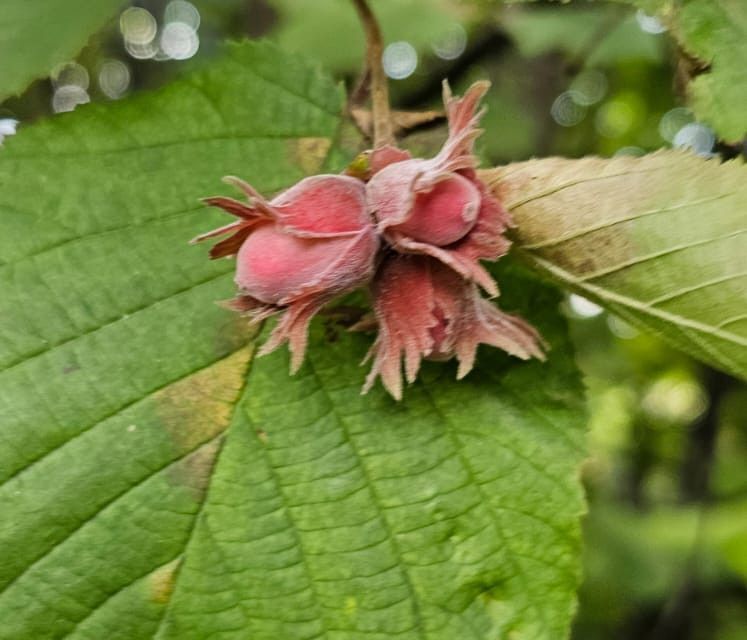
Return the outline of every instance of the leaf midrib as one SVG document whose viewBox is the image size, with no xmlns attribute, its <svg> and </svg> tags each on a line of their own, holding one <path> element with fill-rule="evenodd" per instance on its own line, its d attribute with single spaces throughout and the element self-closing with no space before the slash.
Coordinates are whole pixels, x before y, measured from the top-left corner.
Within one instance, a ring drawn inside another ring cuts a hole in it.
<svg viewBox="0 0 747 640">
<path fill-rule="evenodd" d="M 534 262 L 562 282 L 586 291 L 602 300 L 621 305 L 679 326 L 686 327 L 710 337 L 717 338 L 747 348 L 747 339 L 738 335 L 686 317 L 656 308 L 622 294 L 615 293 L 606 288 L 585 282 L 562 268 L 540 257 L 527 252 L 523 252 L 530 262 Z"/>
<path fill-rule="evenodd" d="M 423 617 L 417 592 L 407 564 L 404 559 L 401 548 L 381 506 L 381 501 L 363 458 L 351 435 L 350 431 L 344 416 L 340 413 L 327 388 L 317 371 L 312 358 L 308 358 L 308 367 L 319 386 L 330 408 L 330 412 L 334 414 L 356 459 L 365 481 L 365 487 L 368 491 L 372 502 L 376 507 L 378 521 L 382 524 L 398 562 L 398 566 L 404 579 L 407 591 L 410 595 L 411 608 L 415 623 L 415 628 L 421 640 L 427 640 Z"/>
</svg>

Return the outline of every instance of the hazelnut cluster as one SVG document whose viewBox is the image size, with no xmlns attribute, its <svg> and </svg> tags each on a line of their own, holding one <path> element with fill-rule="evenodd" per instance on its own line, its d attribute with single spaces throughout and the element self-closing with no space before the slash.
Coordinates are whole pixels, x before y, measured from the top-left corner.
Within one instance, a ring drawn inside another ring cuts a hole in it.
<svg viewBox="0 0 747 640">
<path fill-rule="evenodd" d="M 367 153 L 365 171 L 308 177 L 269 201 L 237 177 L 227 179 L 246 194 L 247 203 L 219 195 L 204 200 L 239 218 L 235 222 L 197 237 L 195 241 L 231 234 L 211 248 L 211 258 L 237 255 L 236 282 L 240 293 L 228 305 L 256 322 L 279 313 L 280 320 L 259 354 L 268 353 L 287 340 L 292 355 L 291 372 L 295 372 L 303 361 L 310 318 L 333 298 L 368 284 L 370 288 L 378 334 L 367 358 L 374 361 L 363 392 L 379 377 L 387 390 L 398 400 L 402 395 L 402 368 L 407 382 L 415 381 L 422 359 L 459 359 L 458 379 L 472 370 L 478 343 L 496 346 L 519 358 L 544 358 L 539 334 L 521 318 L 504 313 L 480 294 L 480 287 L 491 297 L 498 294 L 495 282 L 479 261 L 494 261 L 506 253 L 511 243 L 503 235 L 512 222 L 508 213 L 476 174 L 477 162 L 473 152 L 474 139 L 481 133 L 477 126 L 482 113 L 477 106 L 490 85 L 486 81 L 473 84 L 462 98 L 454 98 L 444 83 L 444 100 L 450 132 L 441 151 L 432 159 L 412 158 L 408 152 L 388 145 Z"/>
</svg>

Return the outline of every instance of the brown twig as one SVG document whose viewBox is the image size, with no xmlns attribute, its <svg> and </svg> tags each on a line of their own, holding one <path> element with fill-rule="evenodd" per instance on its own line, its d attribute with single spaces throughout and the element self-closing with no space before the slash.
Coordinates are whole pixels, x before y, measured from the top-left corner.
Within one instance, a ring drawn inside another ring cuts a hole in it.
<svg viewBox="0 0 747 640">
<path fill-rule="evenodd" d="M 391 114 L 393 133 L 397 135 L 437 123 L 445 118 L 444 112 L 435 110 L 414 112 L 416 111 L 404 111 L 392 110 Z M 353 106 L 349 109 L 350 115 L 357 126 L 362 133 L 369 138 L 372 136 L 373 120 L 372 113 L 368 110 Z"/>
<path fill-rule="evenodd" d="M 374 148 L 385 146 L 394 142 L 387 81 L 382 64 L 383 46 L 381 31 L 375 17 L 368 6 L 366 0 L 352 0 L 361 20 L 366 35 L 367 47 L 367 64 L 370 76 L 370 90 L 372 106 L 374 142 Z"/>
<path fill-rule="evenodd" d="M 368 100 L 370 85 L 370 71 L 367 62 L 366 62 L 356 83 L 350 94 L 349 103 L 351 109 L 358 108 Z"/>
</svg>

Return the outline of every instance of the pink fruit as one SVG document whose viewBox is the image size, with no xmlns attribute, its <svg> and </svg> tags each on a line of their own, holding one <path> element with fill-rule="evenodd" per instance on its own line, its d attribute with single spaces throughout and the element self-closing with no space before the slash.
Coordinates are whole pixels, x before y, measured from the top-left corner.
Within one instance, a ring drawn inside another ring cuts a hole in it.
<svg viewBox="0 0 747 640">
<path fill-rule="evenodd" d="M 473 154 L 473 144 L 480 131 L 476 126 L 482 114 L 476 110 L 479 102 L 489 86 L 488 82 L 479 82 L 472 85 L 463 98 L 453 98 L 448 86 L 444 82 L 444 100 L 449 123 L 449 137 L 439 153 L 430 160 L 407 158 L 390 152 L 379 154 L 373 175 L 368 183 L 366 192 L 369 208 L 377 221 L 377 229 L 394 249 L 400 252 L 430 255 L 447 265 L 463 277 L 476 282 L 492 295 L 497 294 L 497 287 L 488 273 L 479 263 L 480 259 L 495 260 L 506 253 L 511 243 L 502 235 L 511 223 L 510 216 L 476 174 L 477 161 Z"/>
<path fill-rule="evenodd" d="M 478 343 L 494 345 L 522 359 L 531 357 L 544 358 L 541 337 L 520 318 L 503 313 L 479 294 L 478 285 L 494 296 L 498 287 L 479 260 L 495 260 L 506 253 L 511 243 L 503 235 L 511 223 L 509 214 L 477 175 L 473 144 L 480 132 L 478 104 L 488 87 L 487 82 L 474 83 L 462 98 L 453 98 L 445 82 L 444 97 L 450 133 L 441 151 L 433 159 L 412 158 L 408 152 L 389 145 L 359 154 L 342 175 L 320 175 L 306 178 L 269 201 L 237 177 L 225 179 L 245 193 L 248 203 L 220 195 L 204 201 L 237 217 L 237 221 L 197 237 L 195 241 L 229 235 L 211 248 L 210 257 L 237 256 L 235 280 L 240 294 L 226 305 L 246 315 L 255 323 L 278 313 L 281 318 L 259 354 L 268 353 L 287 340 L 292 355 L 290 371 L 296 371 L 303 361 L 310 318 L 335 297 L 372 281 L 371 290 L 379 334 L 369 353 L 374 362 L 363 392 L 380 376 L 386 389 L 398 400 L 402 394 L 402 365 L 407 382 L 415 381 L 422 359 L 459 359 L 458 379 L 472 370 Z"/>
<path fill-rule="evenodd" d="M 422 359 L 445 360 L 455 357 L 459 360 L 457 378 L 462 378 L 472 369 L 478 344 L 483 343 L 500 348 L 521 359 L 533 357 L 544 359 L 541 340 L 538 333 L 522 319 L 502 312 L 495 305 L 481 297 L 476 286 L 437 260 L 428 256 L 392 256 L 378 270 L 372 286 L 375 313 L 379 330 L 377 338 L 369 353 L 373 365 L 363 391 L 369 391 L 378 375 L 391 395 L 400 400 L 402 393 L 402 360 L 406 379 L 410 384 L 416 378 Z"/>
<path fill-rule="evenodd" d="M 305 179 L 267 203 L 249 184 L 235 178 L 226 179 L 241 189 L 250 199 L 248 204 L 222 196 L 205 199 L 207 203 L 218 207 L 238 217 L 239 221 L 199 236 L 195 241 L 232 233 L 228 238 L 215 245 L 209 254 L 214 258 L 237 254 L 236 281 L 240 294 L 227 306 L 247 314 L 255 323 L 276 313 L 282 313 L 281 320 L 260 352 L 265 354 L 288 340 L 293 357 L 291 367 L 294 372 L 300 365 L 306 348 L 308 323 L 313 315 L 325 304 L 338 295 L 361 286 L 371 277 L 379 241 L 365 207 L 365 188 L 362 182 L 352 177 L 335 175 L 321 175 Z"/>
<path fill-rule="evenodd" d="M 443 247 L 459 241 L 471 230 L 476 221 L 481 199 L 479 191 L 468 179 L 458 174 L 445 174 L 441 179 L 414 192 L 406 217 L 401 219 L 400 210 L 396 202 L 389 206 L 385 194 L 377 194 L 378 189 L 386 191 L 390 182 L 389 175 L 407 170 L 401 165 L 420 162 L 416 160 L 412 160 L 390 165 L 374 176 L 369 186 L 369 196 L 375 198 L 381 203 L 380 208 L 376 209 L 376 218 L 383 223 L 392 223 L 389 228 L 414 240 Z"/>
</svg>

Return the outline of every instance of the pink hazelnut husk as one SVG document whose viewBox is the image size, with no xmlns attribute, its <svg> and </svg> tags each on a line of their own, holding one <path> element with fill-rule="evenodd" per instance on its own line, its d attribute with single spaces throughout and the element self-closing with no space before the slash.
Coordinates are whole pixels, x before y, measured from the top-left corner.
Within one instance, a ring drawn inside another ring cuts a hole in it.
<svg viewBox="0 0 747 640">
<path fill-rule="evenodd" d="M 366 359 L 374 360 L 363 391 L 368 392 L 378 376 L 387 390 L 396 400 L 402 397 L 404 363 L 404 378 L 410 383 L 414 382 L 423 359 L 446 360 L 456 357 L 459 362 L 457 378 L 462 379 L 473 368 L 478 345 L 482 343 L 497 347 L 521 359 L 537 358 L 544 359 L 543 343 L 537 331 L 520 317 L 504 313 L 491 302 L 481 297 L 477 287 L 441 262 L 429 256 L 407 255 L 393 255 L 388 257 L 378 270 L 371 288 L 379 334 Z"/>
<path fill-rule="evenodd" d="M 362 182 L 349 176 L 321 175 L 304 179 L 268 202 L 248 184 L 236 178 L 226 180 L 241 189 L 250 200 L 246 203 L 223 196 L 207 198 L 206 203 L 218 207 L 240 219 L 236 222 L 199 236 L 195 241 L 232 234 L 211 248 L 211 258 L 236 255 L 237 264 L 235 280 L 240 293 L 227 306 L 248 316 L 253 323 L 279 313 L 280 320 L 259 354 L 269 353 L 287 340 L 292 355 L 291 370 L 296 371 L 302 363 L 307 343 L 308 324 L 315 313 L 336 296 L 354 290 L 367 282 L 372 276 L 379 240 L 365 206 L 365 188 Z"/>
<path fill-rule="evenodd" d="M 449 135 L 441 151 L 432 159 L 418 159 L 392 153 L 380 154 L 374 172 L 367 185 L 368 206 L 377 223 L 377 230 L 397 252 L 429 255 L 439 260 L 463 277 L 476 283 L 491 295 L 498 295 L 497 286 L 487 271 L 479 264 L 479 260 L 496 260 L 508 251 L 511 242 L 503 235 L 511 223 L 510 215 L 476 174 L 477 161 L 473 153 L 474 140 L 482 131 L 477 127 L 483 111 L 478 111 L 479 102 L 489 87 L 488 82 L 479 82 L 472 85 L 462 98 L 454 98 L 446 81 L 444 87 L 444 100 L 449 126 Z"/>
</svg>

